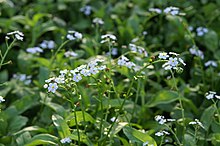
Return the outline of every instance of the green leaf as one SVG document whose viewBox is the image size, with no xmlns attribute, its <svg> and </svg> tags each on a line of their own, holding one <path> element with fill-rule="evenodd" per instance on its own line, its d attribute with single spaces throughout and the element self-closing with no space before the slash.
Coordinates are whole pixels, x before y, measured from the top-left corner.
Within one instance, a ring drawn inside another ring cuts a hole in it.
<svg viewBox="0 0 220 146">
<path fill-rule="evenodd" d="M 86 134 L 85 136 L 85 133 L 80 131 L 80 141 L 90 146 L 93 146 L 94 145 L 89 139 L 87 136 Z M 77 141 L 78 141 L 78 134 L 77 130 L 74 130 L 70 136 L 69 137 L 74 140 Z"/>
<path fill-rule="evenodd" d="M 65 116 L 67 114 L 65 108 L 64 110 L 63 106 L 60 105 L 55 103 L 49 102 L 47 102 L 43 103 L 53 110 L 58 114 L 62 116 Z"/>
<path fill-rule="evenodd" d="M 211 30 L 205 35 L 205 41 L 204 42 L 206 46 L 210 51 L 215 52 L 218 47 L 218 36 L 216 32 Z"/>
<path fill-rule="evenodd" d="M 8 79 L 8 71 L 6 70 L 4 70 L 0 72 L 0 83 L 3 83 L 7 81 Z"/>
<path fill-rule="evenodd" d="M 211 107 L 206 108 L 203 112 L 202 117 L 201 115 L 201 120 L 200 120 L 204 126 L 205 130 L 207 131 L 209 128 L 213 120 L 214 112 L 215 114 L 216 108 L 215 109 L 214 105 L 209 106 Z"/>
<path fill-rule="evenodd" d="M 46 133 L 47 131 L 47 130 L 43 128 L 36 126 L 29 126 L 31 127 L 27 127 L 15 133 L 14 134 L 14 135 L 18 135 L 26 132 L 31 132 L 32 131 Z"/>
<path fill-rule="evenodd" d="M 49 76 L 50 72 L 48 68 L 44 67 L 41 66 L 39 70 L 38 80 L 39 80 L 40 85 L 44 86 L 43 85 L 45 84 L 45 80 L 49 78 Z"/>
<path fill-rule="evenodd" d="M 192 136 L 188 134 L 185 134 L 184 137 L 184 143 L 185 141 L 184 146 L 195 146 L 196 145 L 195 138 Z"/>
<path fill-rule="evenodd" d="M 124 134 L 128 137 L 128 139 L 132 141 L 133 142 L 143 143 L 148 142 L 148 144 L 150 144 L 156 146 L 157 146 L 157 145 L 154 139 L 146 133 L 143 133 L 137 130 L 127 126 L 126 125 L 123 129 Z"/>
<path fill-rule="evenodd" d="M 33 95 L 27 95 L 29 96 L 24 96 L 24 97 L 16 101 L 11 105 L 14 105 L 15 106 L 19 114 L 20 114 L 29 109 L 37 105 L 38 103 L 39 105 L 38 99 L 39 101 L 39 96 Z"/>
<path fill-rule="evenodd" d="M 71 134 L 68 126 L 66 122 L 61 116 L 57 115 L 52 115 L 52 119 L 53 123 L 56 127 L 61 138 L 63 138 L 67 137 Z"/>
<path fill-rule="evenodd" d="M 178 100 L 178 93 L 173 91 L 165 90 L 160 91 L 154 98 L 153 96 L 151 101 L 147 103 L 147 107 L 154 107 L 160 104 L 167 104 L 175 101 Z"/>
<path fill-rule="evenodd" d="M 220 145 L 220 133 L 215 133 L 213 134 L 211 140 L 212 138 L 212 144 L 217 146 Z"/>
<path fill-rule="evenodd" d="M 9 122 L 8 131 L 12 132 L 11 133 L 15 132 L 19 130 L 24 126 L 25 126 L 28 120 L 28 118 L 21 116 L 16 116 L 11 120 Z M 13 116 L 12 114 L 11 116 Z"/>
<path fill-rule="evenodd" d="M 17 139 L 16 137 L 16 142 L 18 146 L 23 146 L 27 143 L 29 143 L 27 142 L 31 140 L 31 134 L 29 132 L 26 132 L 22 133 Z"/>
<path fill-rule="evenodd" d="M 78 124 L 80 124 L 81 121 L 82 123 L 85 119 L 85 122 L 88 122 L 95 123 L 95 119 L 89 114 L 90 113 L 84 112 L 84 118 L 83 116 L 83 112 L 81 111 L 76 111 L 76 115 Z M 75 117 L 74 113 L 71 113 L 66 119 L 66 120 L 71 122 L 70 123 L 69 125 L 71 126 L 75 126 L 76 125 L 75 121 Z"/>
<path fill-rule="evenodd" d="M 29 142 L 24 145 L 25 146 L 33 146 L 46 144 L 53 145 L 57 145 L 58 141 L 58 138 L 52 135 L 48 134 L 41 134 L 37 135 L 30 139 L 32 140 L 28 141 Z"/>
</svg>

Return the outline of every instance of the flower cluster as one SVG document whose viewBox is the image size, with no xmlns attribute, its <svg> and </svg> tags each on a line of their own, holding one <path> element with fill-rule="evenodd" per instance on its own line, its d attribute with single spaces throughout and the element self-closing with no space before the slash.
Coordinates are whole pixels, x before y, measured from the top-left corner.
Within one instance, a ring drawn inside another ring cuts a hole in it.
<svg viewBox="0 0 220 146">
<path fill-rule="evenodd" d="M 208 32 L 208 29 L 204 27 L 199 27 L 196 29 L 197 35 L 198 36 L 202 36 Z"/>
<path fill-rule="evenodd" d="M 42 49 L 53 49 L 55 46 L 55 42 L 51 40 L 47 41 L 49 40 L 44 40 L 40 45 L 39 43 L 39 47 L 31 47 L 26 49 L 26 53 L 27 52 L 32 54 L 43 53 L 44 50 Z"/>
<path fill-rule="evenodd" d="M 79 55 L 73 51 L 68 51 L 64 53 L 65 57 L 77 57 Z"/>
<path fill-rule="evenodd" d="M 156 118 L 155 119 L 158 123 L 162 125 L 166 123 L 167 122 L 173 122 L 177 120 L 173 119 L 165 119 L 165 117 L 160 115 L 158 115 L 154 117 Z"/>
<path fill-rule="evenodd" d="M 189 49 L 189 52 L 193 55 L 200 57 L 202 59 L 204 59 L 204 55 L 202 51 L 200 50 L 195 46 L 193 46 L 193 47 Z"/>
<path fill-rule="evenodd" d="M 110 42 L 115 43 L 115 42 L 117 39 L 115 35 L 109 34 L 104 34 L 106 35 L 102 35 L 101 38 L 102 39 L 100 43 Z"/>
<path fill-rule="evenodd" d="M 104 21 L 100 18 L 94 18 L 92 22 L 97 25 L 103 25 L 104 23 Z"/>
<path fill-rule="evenodd" d="M 59 141 L 63 144 L 70 143 L 73 141 L 68 137 L 66 138 L 64 138 Z"/>
<path fill-rule="evenodd" d="M 83 75 L 85 77 L 94 75 L 100 72 L 101 71 L 106 69 L 106 65 L 101 65 L 99 64 L 105 60 L 97 59 L 96 59 L 90 62 L 86 65 L 82 65 L 78 67 L 73 70 L 66 70 L 68 69 L 62 70 L 60 71 L 60 75 L 57 77 L 53 77 L 46 80 L 45 79 L 45 83 L 44 88 L 47 88 L 49 93 L 50 92 L 55 93 L 58 88 L 59 84 L 64 84 L 66 82 L 68 83 L 69 81 L 78 82 L 83 79 Z"/>
<path fill-rule="evenodd" d="M 162 10 L 158 8 L 150 8 L 149 11 L 152 12 L 159 14 L 161 14 L 163 12 L 166 14 L 170 14 L 174 16 L 180 14 L 179 9 L 180 8 L 176 7 L 171 6 L 169 7 L 168 7 L 163 10 Z"/>
<path fill-rule="evenodd" d="M 142 54 L 146 57 L 148 56 L 148 54 L 146 50 L 142 47 L 138 46 L 134 44 L 131 44 L 130 42 L 129 46 L 130 50 L 134 52 Z"/>
<path fill-rule="evenodd" d="M 13 74 L 13 78 L 18 80 L 22 82 L 24 82 L 25 85 L 29 85 L 31 82 L 32 75 L 31 77 L 31 75 L 27 76 L 26 74 Z"/>
<path fill-rule="evenodd" d="M 136 67 L 135 63 L 134 63 L 128 60 L 130 59 L 126 58 L 128 57 L 122 56 L 118 59 L 118 62 L 117 62 L 119 66 L 125 66 L 129 68 L 130 69 L 134 69 L 135 71 L 135 65 Z"/>
<path fill-rule="evenodd" d="M 66 35 L 67 39 L 72 40 L 78 39 L 82 39 L 82 34 L 78 32 L 73 30 L 69 30 L 67 36 Z"/>
<path fill-rule="evenodd" d="M 80 11 L 84 13 L 85 15 L 89 16 L 90 15 L 92 11 L 92 7 L 88 5 L 87 6 L 80 8 Z"/>
<path fill-rule="evenodd" d="M 165 14 L 170 14 L 174 16 L 174 15 L 178 15 L 179 13 L 179 9 L 180 8 L 171 6 L 164 9 L 164 11 Z"/>
<path fill-rule="evenodd" d="M 0 98 L 0 103 L 4 102 L 5 100 L 1 95 Z"/>
<path fill-rule="evenodd" d="M 161 136 L 168 135 L 170 134 L 170 133 L 164 130 L 163 131 L 157 132 L 154 134 L 159 137 Z"/>
<path fill-rule="evenodd" d="M 150 8 L 149 10 L 150 12 L 154 12 L 160 14 L 162 13 L 162 10 L 158 8 Z"/>
<path fill-rule="evenodd" d="M 196 121 L 193 121 L 189 122 L 189 125 L 198 125 L 204 129 L 204 127 L 202 123 L 197 119 L 194 120 Z"/>
<path fill-rule="evenodd" d="M 30 47 L 32 48 L 28 48 L 27 47 L 26 52 L 33 54 L 40 53 L 44 52 L 42 51 L 44 50 L 39 47 Z"/>
<path fill-rule="evenodd" d="M 215 93 L 217 92 L 212 91 L 208 91 L 205 95 L 205 97 L 209 100 L 215 98 L 220 99 L 220 96 Z"/>
<path fill-rule="evenodd" d="M 206 62 L 205 65 L 207 68 L 208 66 L 217 67 L 218 66 L 216 61 L 210 60 Z"/>
<path fill-rule="evenodd" d="M 184 60 L 178 57 L 180 55 L 178 54 L 173 52 L 169 52 L 169 54 L 165 52 L 162 52 L 161 54 L 160 52 L 158 58 L 164 60 L 168 61 L 162 65 L 164 66 L 162 66 L 165 70 L 169 70 L 173 69 L 178 70 L 179 68 L 178 66 L 181 64 L 185 66 L 186 65 L 184 61 L 182 61 Z M 170 55 L 173 57 L 168 56 Z M 166 59 L 169 58 L 168 60 Z"/>
<path fill-rule="evenodd" d="M 46 48 L 50 49 L 54 49 L 55 47 L 55 42 L 52 40 L 44 40 L 40 45 L 41 48 L 46 49 Z"/>
<path fill-rule="evenodd" d="M 22 32 L 18 31 L 15 31 L 7 33 L 6 39 L 10 39 L 9 38 L 8 36 L 12 35 L 18 40 L 23 41 L 24 34 Z"/>
<path fill-rule="evenodd" d="M 111 55 L 116 56 L 118 53 L 118 49 L 116 48 L 112 48 L 111 51 Z M 110 55 L 110 52 L 105 53 L 108 55 Z"/>
</svg>

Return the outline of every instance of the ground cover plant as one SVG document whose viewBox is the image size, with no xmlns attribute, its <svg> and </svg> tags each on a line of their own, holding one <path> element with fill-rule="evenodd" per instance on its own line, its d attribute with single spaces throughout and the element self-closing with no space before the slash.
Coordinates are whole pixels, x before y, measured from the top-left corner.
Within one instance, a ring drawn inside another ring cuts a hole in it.
<svg viewBox="0 0 220 146">
<path fill-rule="evenodd" d="M 63 146 L 67 145 L 92 146 L 175 146 L 220 146 L 220 117 L 219 112 L 220 102 L 220 70 L 219 66 L 220 52 L 219 47 L 220 27 L 220 0 L 199 0 L 195 1 L 173 0 L 80 0 L 19 0 L 0 0 L 0 109 L 0 146 L 31 146 L 42 145 L 47 146 L 56 145 Z"/>
</svg>

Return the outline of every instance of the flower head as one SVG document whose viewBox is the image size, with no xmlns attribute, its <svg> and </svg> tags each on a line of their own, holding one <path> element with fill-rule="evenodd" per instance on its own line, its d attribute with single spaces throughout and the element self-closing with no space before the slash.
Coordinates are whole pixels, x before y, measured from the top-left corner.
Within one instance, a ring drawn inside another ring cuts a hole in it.
<svg viewBox="0 0 220 146">
<path fill-rule="evenodd" d="M 8 36 L 13 35 L 14 35 L 14 37 L 18 40 L 23 41 L 24 34 L 22 32 L 18 31 L 15 31 L 7 33 Z"/>
<path fill-rule="evenodd" d="M 104 21 L 100 18 L 94 18 L 92 22 L 97 25 L 103 25 L 104 23 Z"/>
<path fill-rule="evenodd" d="M 198 125 L 204 129 L 204 127 L 202 123 L 197 119 L 196 119 L 193 121 L 189 122 L 189 125 Z"/>
<path fill-rule="evenodd" d="M 208 32 L 208 29 L 204 27 L 199 27 L 196 29 L 197 35 L 198 36 L 202 36 Z"/>
<path fill-rule="evenodd" d="M 1 95 L 0 98 L 0 103 L 4 102 L 5 100 Z"/>
<path fill-rule="evenodd" d="M 164 9 L 164 11 L 165 14 L 170 14 L 174 16 L 174 15 L 178 15 L 179 13 L 179 8 L 171 6 Z"/>
<path fill-rule="evenodd" d="M 39 46 L 44 49 L 48 48 L 49 49 L 53 49 L 55 46 L 55 42 L 51 40 L 47 41 L 49 40 L 44 40 Z"/>
<path fill-rule="evenodd" d="M 58 87 L 57 83 L 49 83 L 48 89 L 48 93 L 49 92 L 55 93 L 58 88 Z"/>
<path fill-rule="evenodd" d="M 161 54 L 160 52 L 158 58 L 162 59 L 166 59 L 170 56 L 165 52 L 162 52 Z"/>
<path fill-rule="evenodd" d="M 101 43 L 109 42 L 109 41 L 113 43 L 117 40 L 116 36 L 111 34 L 104 34 L 106 35 L 102 35 L 101 38 L 102 39 Z"/>
<path fill-rule="evenodd" d="M 34 54 L 38 53 L 42 53 L 44 51 L 39 47 L 34 47 L 32 48 L 28 48 L 25 50 L 29 53 Z"/>
<path fill-rule="evenodd" d="M 71 143 L 73 141 L 68 137 L 62 139 L 59 141 L 63 144 L 67 143 Z"/>
<path fill-rule="evenodd" d="M 218 66 L 216 61 L 210 60 L 206 62 L 205 65 L 207 68 L 208 66 L 217 67 Z"/>
<path fill-rule="evenodd" d="M 87 6 L 80 8 L 80 11 L 84 13 L 84 14 L 88 16 L 89 15 L 91 14 L 92 8 L 91 6 L 87 5 Z"/>
<path fill-rule="evenodd" d="M 205 95 L 205 97 L 209 100 L 215 98 L 220 99 L 220 98 L 219 94 L 218 96 L 216 92 L 212 91 L 208 91 Z"/>
<path fill-rule="evenodd" d="M 76 31 L 71 30 L 69 31 L 68 32 L 68 33 L 66 37 L 68 38 L 66 39 L 73 40 L 78 39 L 82 39 L 82 34 Z"/>
</svg>

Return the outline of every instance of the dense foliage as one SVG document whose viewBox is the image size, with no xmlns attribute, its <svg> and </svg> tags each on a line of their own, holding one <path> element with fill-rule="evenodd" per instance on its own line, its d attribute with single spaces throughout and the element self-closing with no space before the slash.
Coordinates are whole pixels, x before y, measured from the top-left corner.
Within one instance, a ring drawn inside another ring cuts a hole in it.
<svg viewBox="0 0 220 146">
<path fill-rule="evenodd" d="M 109 146 L 117 146 L 122 145 L 129 146 L 151 146 L 164 145 L 201 146 L 220 145 L 220 116 L 219 112 L 220 88 L 220 47 L 219 43 L 220 31 L 220 0 L 112 0 L 4 0 L 0 0 L 0 110 L 0 146 L 70 145 Z"/>
</svg>

